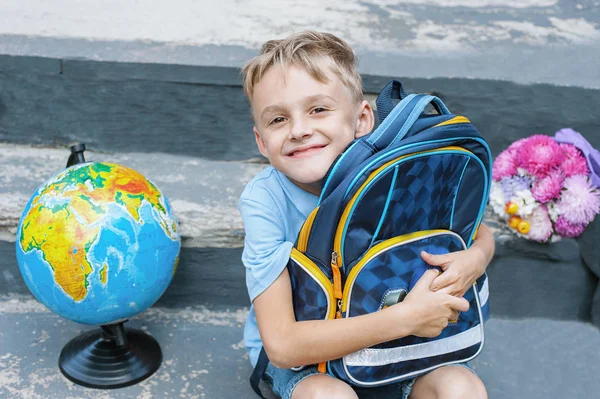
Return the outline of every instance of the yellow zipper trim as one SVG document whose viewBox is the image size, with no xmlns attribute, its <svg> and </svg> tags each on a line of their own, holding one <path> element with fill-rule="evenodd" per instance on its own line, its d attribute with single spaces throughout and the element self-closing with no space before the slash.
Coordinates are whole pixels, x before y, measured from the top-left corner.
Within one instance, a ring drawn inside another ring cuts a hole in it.
<svg viewBox="0 0 600 399">
<path fill-rule="evenodd" d="M 308 242 L 308 238 L 315 218 L 319 207 L 317 207 L 310 213 L 307 219 L 304 223 L 299 234 L 298 245 L 298 250 L 305 253 L 307 246 Z"/>
<path fill-rule="evenodd" d="M 433 230 L 427 230 L 410 233 L 392 238 L 382 242 L 370 248 L 367 252 L 353 268 L 348 276 L 343 290 L 342 311 L 345 312 L 348 304 L 348 297 L 350 290 L 350 288 L 362 268 L 376 255 L 380 252 L 392 246 L 411 240 L 417 239 L 422 237 L 439 233 L 446 233 L 450 230 L 438 229 Z"/>
<path fill-rule="evenodd" d="M 450 150 L 461 151 L 467 153 L 471 153 L 471 152 L 461 147 L 455 146 L 450 146 L 442 148 L 418 152 L 405 155 L 388 162 L 380 167 L 372 173 L 364 183 L 360 187 L 346 206 L 338 224 L 334 241 L 334 252 L 337 253 L 337 264 L 339 268 L 343 265 L 343 261 L 341 251 L 341 242 L 345 223 L 354 205 L 360 194 L 371 181 L 383 170 L 392 164 L 397 162 L 405 158 L 419 154 L 431 153 Z"/>
<path fill-rule="evenodd" d="M 474 231 L 472 236 L 471 239 L 474 240 L 476 239 L 479 229 L 481 225 L 481 221 L 480 223 L 476 228 Z"/>
<path fill-rule="evenodd" d="M 464 123 L 470 123 L 470 120 L 467 118 L 463 116 L 456 116 L 456 117 L 440 123 L 432 127 L 438 127 L 446 125 Z"/>
<path fill-rule="evenodd" d="M 313 263 L 308 257 L 299 251 L 295 248 L 293 248 L 290 257 L 296 261 L 306 268 L 321 284 L 326 290 L 329 297 L 330 304 L 329 311 L 327 315 L 327 319 L 333 319 L 335 315 L 336 309 L 336 302 L 334 298 L 333 285 L 325 274 L 320 270 L 318 266 Z"/>
</svg>

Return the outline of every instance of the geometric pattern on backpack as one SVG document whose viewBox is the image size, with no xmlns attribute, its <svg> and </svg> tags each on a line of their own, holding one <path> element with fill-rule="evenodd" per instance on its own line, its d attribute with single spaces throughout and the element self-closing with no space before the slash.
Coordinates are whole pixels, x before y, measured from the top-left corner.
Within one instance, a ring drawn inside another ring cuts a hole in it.
<svg viewBox="0 0 600 399">
<path fill-rule="evenodd" d="M 432 226 L 450 229 L 452 203 L 431 201 L 435 198 L 454 195 L 460 177 L 465 165 L 470 159 L 466 156 L 444 155 L 416 159 L 400 166 L 397 171 L 398 175 L 403 177 L 394 180 L 387 213 L 383 215 L 382 226 L 373 242 L 412 232 L 426 229 Z M 370 213 L 357 209 L 349 225 L 349 231 L 360 231 L 360 226 L 369 224 L 373 214 L 377 215 L 379 208 L 383 209 L 386 195 L 382 195 L 381 191 L 387 193 L 390 189 L 391 178 L 380 182 L 381 190 L 373 189 L 362 200 L 359 206 L 372 208 Z M 351 262 L 359 257 L 371 243 L 372 237 L 364 237 L 361 242 L 351 233 L 346 235 L 346 240 L 355 244 L 344 246 L 344 257 Z"/>
<path fill-rule="evenodd" d="M 292 287 L 294 291 L 293 302 L 294 310 L 296 314 L 301 315 L 298 321 L 307 320 L 318 320 L 326 318 L 328 305 L 327 293 L 319 284 L 317 280 L 308 273 L 302 267 L 289 268 Z"/>
</svg>

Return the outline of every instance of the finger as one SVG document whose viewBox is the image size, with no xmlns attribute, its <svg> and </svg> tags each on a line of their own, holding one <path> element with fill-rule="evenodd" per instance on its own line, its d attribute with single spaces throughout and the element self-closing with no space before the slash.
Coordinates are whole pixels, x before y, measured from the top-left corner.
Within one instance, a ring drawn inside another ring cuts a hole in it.
<svg viewBox="0 0 600 399">
<path fill-rule="evenodd" d="M 429 290 L 431 285 L 434 280 L 439 274 L 439 270 L 435 269 L 428 269 L 421 277 L 417 282 L 413 288 L 412 290 L 418 289 L 416 290 L 424 289 Z"/>
<path fill-rule="evenodd" d="M 434 291 L 440 293 L 455 296 L 460 297 L 463 295 L 459 295 L 458 289 L 457 288 L 455 284 L 452 284 L 440 289 Z"/>
<path fill-rule="evenodd" d="M 457 297 L 450 296 L 451 300 L 450 298 L 449 304 L 450 308 L 455 310 L 457 311 L 464 312 L 468 311 L 469 307 L 470 307 L 469 303 L 466 299 Z"/>
<path fill-rule="evenodd" d="M 459 313 L 458 311 L 454 310 L 452 310 L 449 318 L 449 322 L 452 323 L 456 323 L 458 321 Z"/>
<path fill-rule="evenodd" d="M 432 291 L 437 291 L 441 289 L 449 286 L 453 284 L 458 280 L 458 276 L 451 272 L 452 271 L 447 271 L 438 276 L 432 283 L 430 287 Z"/>
<path fill-rule="evenodd" d="M 436 292 L 451 295 L 457 297 L 464 297 L 466 290 L 460 285 L 461 284 L 457 282 L 449 285 L 445 287 L 435 291 Z"/>
<path fill-rule="evenodd" d="M 445 318 L 443 318 L 440 323 L 442 328 L 444 328 L 448 326 L 449 322 L 449 320 Z"/>
<path fill-rule="evenodd" d="M 431 254 L 425 251 L 422 251 L 421 254 L 422 259 L 427 263 L 432 266 L 440 266 L 440 267 L 444 266 L 448 263 L 451 262 L 452 259 L 449 254 L 445 254 L 437 255 Z"/>
</svg>

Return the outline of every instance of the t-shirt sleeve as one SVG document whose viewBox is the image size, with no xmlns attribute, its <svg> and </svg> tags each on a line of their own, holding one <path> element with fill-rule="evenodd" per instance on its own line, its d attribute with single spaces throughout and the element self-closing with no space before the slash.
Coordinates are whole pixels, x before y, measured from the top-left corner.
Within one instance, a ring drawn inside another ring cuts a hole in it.
<svg viewBox="0 0 600 399">
<path fill-rule="evenodd" d="M 239 209 L 244 225 L 246 235 L 242 257 L 242 261 L 246 269 L 246 282 L 251 302 L 263 292 L 276 280 L 288 263 L 293 243 L 285 240 L 285 228 L 282 218 L 275 209 L 253 200 L 241 199 L 239 205 Z"/>
</svg>

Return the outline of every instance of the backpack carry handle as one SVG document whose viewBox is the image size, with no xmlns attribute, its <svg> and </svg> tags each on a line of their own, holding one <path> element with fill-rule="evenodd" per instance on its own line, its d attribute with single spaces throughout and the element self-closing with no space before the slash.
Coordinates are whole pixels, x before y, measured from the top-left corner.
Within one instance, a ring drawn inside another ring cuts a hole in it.
<svg viewBox="0 0 600 399">
<path fill-rule="evenodd" d="M 396 80 L 392 80 L 382 89 L 376 100 L 377 114 L 380 123 L 382 123 L 395 107 L 394 100 L 402 100 L 408 96 L 401 82 Z M 438 104 L 434 103 L 433 105 L 440 114 L 444 114 L 443 110 L 445 107 L 442 102 L 442 108 L 438 108 Z"/>
<path fill-rule="evenodd" d="M 387 117 L 382 122 L 375 131 L 366 138 L 368 142 L 378 149 L 384 148 L 402 139 L 407 133 L 428 105 L 433 105 L 436 110 L 442 115 L 447 115 L 451 114 L 449 110 L 439 98 L 430 95 L 416 94 L 409 94 L 395 106 Z"/>
<path fill-rule="evenodd" d="M 392 80 L 384 87 L 378 96 L 376 100 L 377 113 L 379 121 L 381 124 L 383 121 L 395 107 L 394 100 L 400 100 L 404 99 L 407 95 L 403 88 L 402 83 L 396 80 Z"/>
<path fill-rule="evenodd" d="M 428 105 L 432 105 L 440 115 L 448 115 L 452 113 L 449 110 L 445 105 L 438 97 L 429 95 L 419 95 L 418 101 L 412 110 L 401 129 L 393 139 L 389 145 L 392 145 L 403 139 L 417 120 L 424 112 Z"/>
</svg>

